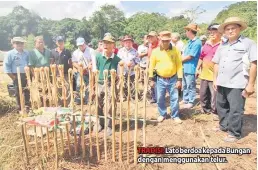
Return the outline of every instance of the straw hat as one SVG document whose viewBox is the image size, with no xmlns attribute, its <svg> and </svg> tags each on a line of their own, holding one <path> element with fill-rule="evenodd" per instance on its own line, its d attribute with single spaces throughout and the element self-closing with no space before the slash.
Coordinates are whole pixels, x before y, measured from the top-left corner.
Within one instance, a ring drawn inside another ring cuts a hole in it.
<svg viewBox="0 0 258 170">
<path fill-rule="evenodd" d="M 166 40 L 164 41 L 168 40 L 171 40 L 171 32 L 167 31 L 163 31 L 159 33 L 160 39 L 162 40 Z"/>
<path fill-rule="evenodd" d="M 219 31 L 219 32 L 223 33 L 226 26 L 232 24 L 237 24 L 241 26 L 240 29 L 242 31 L 246 29 L 247 28 L 247 24 L 242 20 L 238 17 L 229 17 L 231 18 L 227 18 L 224 22 L 224 23 L 220 25 L 218 29 Z"/>
<path fill-rule="evenodd" d="M 115 42 L 114 37 L 108 34 L 105 36 L 104 35 L 103 41 L 106 41 L 114 43 Z"/>
<path fill-rule="evenodd" d="M 18 42 L 26 43 L 25 42 L 27 41 L 21 37 L 14 37 L 11 41 L 11 43 Z"/>
<path fill-rule="evenodd" d="M 125 37 L 124 35 L 123 41 L 129 40 L 133 41 L 132 37 L 128 35 L 126 35 Z"/>
<path fill-rule="evenodd" d="M 197 24 L 189 23 L 191 24 L 189 24 L 185 27 L 183 28 L 187 30 L 191 30 L 197 32 L 200 30 L 200 29 Z"/>
<path fill-rule="evenodd" d="M 152 36 L 158 36 L 158 35 L 155 31 L 151 31 L 147 36 L 147 37 Z"/>
</svg>

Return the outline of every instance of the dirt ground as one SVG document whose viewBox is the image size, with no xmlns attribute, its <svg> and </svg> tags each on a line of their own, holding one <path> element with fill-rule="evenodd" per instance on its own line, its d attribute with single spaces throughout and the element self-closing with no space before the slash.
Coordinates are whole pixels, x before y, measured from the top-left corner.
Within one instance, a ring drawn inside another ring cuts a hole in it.
<svg viewBox="0 0 258 170">
<path fill-rule="evenodd" d="M 257 161 L 257 115 L 256 94 L 246 100 L 245 113 L 243 117 L 244 121 L 243 132 L 243 138 L 235 143 L 225 143 L 222 139 L 227 134 L 220 132 L 214 132 L 210 129 L 218 124 L 218 121 L 213 121 L 212 116 L 199 113 L 200 109 L 198 102 L 194 109 L 180 111 L 180 116 L 183 120 L 183 124 L 175 124 L 170 118 L 159 124 L 148 122 L 146 129 L 146 142 L 147 146 L 188 147 L 186 148 L 197 147 L 207 147 L 200 129 L 202 129 L 209 144 L 213 148 L 225 147 L 240 148 L 250 148 L 252 153 L 240 156 L 236 154 L 230 155 L 219 155 L 226 156 L 228 163 L 218 163 L 219 169 L 230 170 L 252 170 L 256 169 Z M 21 136 L 21 129 L 16 123 L 19 119 L 19 115 L 13 111 L 14 99 L 9 97 L 7 93 L 6 84 L 11 80 L 2 73 L 0 76 L 0 138 L 0 170 L 39 169 L 45 169 L 50 170 L 54 169 L 54 152 L 50 153 L 49 158 L 45 159 L 42 157 L 37 158 L 35 151 L 34 145 L 30 145 L 29 150 L 29 165 L 25 164 L 25 157 L 23 151 L 23 144 Z M 90 164 L 87 160 L 82 162 L 81 157 L 77 157 L 73 155 L 69 158 L 66 144 L 64 156 L 59 163 L 61 170 L 84 169 L 99 169 L 103 170 L 108 169 L 115 169 L 119 170 L 136 169 L 156 170 L 160 169 L 169 170 L 215 170 L 217 169 L 214 163 L 205 163 L 177 164 L 173 163 L 161 164 L 146 164 L 145 168 L 143 164 L 133 165 L 133 155 L 134 121 L 130 121 L 130 164 L 126 164 L 126 141 L 127 137 L 126 124 L 123 122 L 123 163 L 118 162 L 118 152 L 119 126 L 117 123 L 116 138 L 116 156 L 117 162 L 113 163 L 112 158 L 111 137 L 108 138 L 108 161 L 104 161 L 103 130 L 100 134 L 100 148 L 101 160 L 98 162 L 96 158 L 96 153 L 95 138 L 93 134 L 93 155 L 90 159 Z M 157 117 L 157 109 L 156 105 L 147 105 L 147 119 L 152 119 Z M 138 145 L 142 146 L 142 123 L 138 122 Z M 87 153 L 86 157 L 88 157 L 88 150 L 89 138 L 86 134 L 86 143 Z M 189 157 L 198 155 L 184 155 L 170 155 L 174 157 Z M 143 114 L 143 104 L 140 103 L 139 116 Z M 133 117 L 134 107 L 133 102 L 131 111 Z M 53 151 L 53 144 L 49 150 Z M 123 109 L 126 113 L 126 104 Z M 75 152 L 72 147 L 72 154 Z M 199 96 L 197 96 L 197 101 L 199 100 Z M 200 155 L 204 157 L 209 155 Z M 60 148 L 60 142 L 59 140 L 59 150 Z M 41 149 L 39 146 L 39 154 Z M 73 136 L 71 142 L 73 143 Z"/>
</svg>

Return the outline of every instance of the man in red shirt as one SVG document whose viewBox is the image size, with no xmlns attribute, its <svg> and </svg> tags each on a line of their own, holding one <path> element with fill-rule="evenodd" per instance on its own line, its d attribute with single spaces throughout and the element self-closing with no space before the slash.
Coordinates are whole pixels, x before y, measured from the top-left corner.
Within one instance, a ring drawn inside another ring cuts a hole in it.
<svg viewBox="0 0 258 170">
<path fill-rule="evenodd" d="M 148 53 L 148 57 L 150 58 L 152 51 L 159 46 L 159 40 L 158 35 L 155 31 L 151 31 L 148 35 L 147 37 L 150 44 L 149 46 Z M 156 96 L 157 90 L 155 86 L 155 84 L 151 89 L 151 97 L 152 95 L 151 103 L 156 103 L 157 99 L 156 101 Z M 147 69 L 148 67 L 149 63 L 148 65 L 147 63 Z"/>
</svg>

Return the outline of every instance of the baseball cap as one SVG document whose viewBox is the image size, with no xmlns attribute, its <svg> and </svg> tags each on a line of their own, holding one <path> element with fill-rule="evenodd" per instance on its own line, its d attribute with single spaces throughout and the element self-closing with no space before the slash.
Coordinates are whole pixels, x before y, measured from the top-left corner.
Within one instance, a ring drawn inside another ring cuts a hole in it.
<svg viewBox="0 0 258 170">
<path fill-rule="evenodd" d="M 79 37 L 78 39 L 77 37 L 76 44 L 78 46 L 83 45 L 85 43 L 85 39 L 81 37 Z"/>
</svg>

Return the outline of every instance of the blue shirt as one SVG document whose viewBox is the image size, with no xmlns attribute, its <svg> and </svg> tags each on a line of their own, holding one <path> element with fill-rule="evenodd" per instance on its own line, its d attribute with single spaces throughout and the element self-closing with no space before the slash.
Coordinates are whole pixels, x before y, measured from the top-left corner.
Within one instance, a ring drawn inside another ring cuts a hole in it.
<svg viewBox="0 0 258 170">
<path fill-rule="evenodd" d="M 198 63 L 199 57 L 201 53 L 202 43 L 200 39 L 196 37 L 192 40 L 189 40 L 184 51 L 183 57 L 184 56 L 192 56 L 192 59 L 187 61 L 183 63 L 184 73 L 191 74 L 195 74 L 197 65 Z"/>
<path fill-rule="evenodd" d="M 24 50 L 22 53 L 20 53 L 15 49 L 8 51 L 8 53 L 4 60 L 3 65 L 5 74 L 6 73 L 17 73 L 17 67 L 20 67 L 20 73 L 25 73 L 24 68 L 24 67 L 28 65 L 29 52 Z"/>
</svg>

